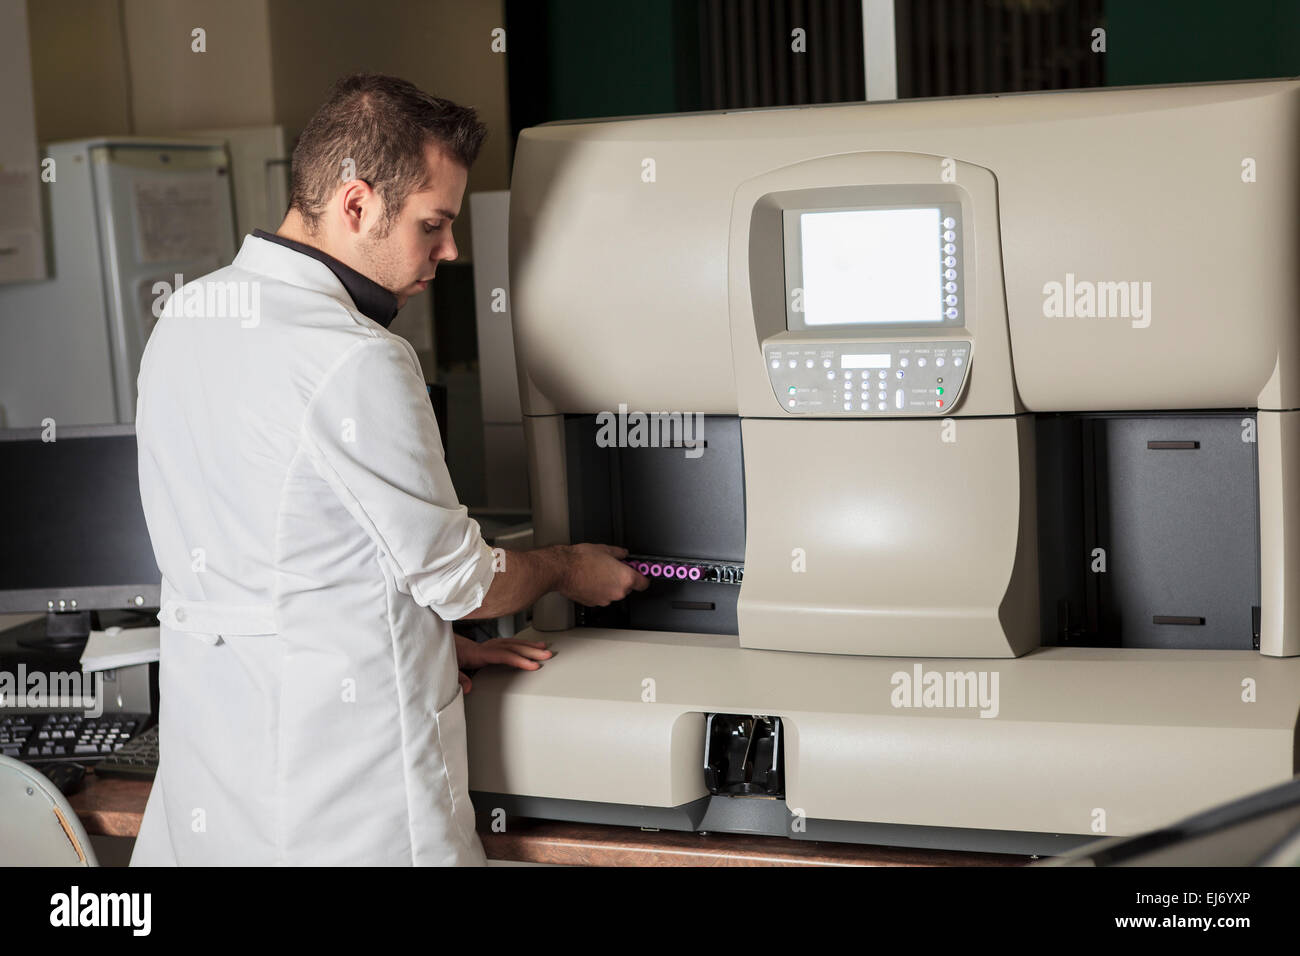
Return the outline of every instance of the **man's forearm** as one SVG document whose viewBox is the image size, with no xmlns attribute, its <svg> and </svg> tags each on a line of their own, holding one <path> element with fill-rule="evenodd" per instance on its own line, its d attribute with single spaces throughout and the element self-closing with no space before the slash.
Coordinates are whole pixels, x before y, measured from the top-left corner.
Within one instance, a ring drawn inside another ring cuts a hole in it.
<svg viewBox="0 0 1300 956">
<path fill-rule="evenodd" d="M 489 619 L 514 614 L 531 606 L 544 594 L 562 588 L 568 576 L 571 562 L 569 546 L 559 545 L 527 551 L 505 551 L 503 569 L 496 573 L 481 606 L 465 617 L 469 619 Z"/>
</svg>

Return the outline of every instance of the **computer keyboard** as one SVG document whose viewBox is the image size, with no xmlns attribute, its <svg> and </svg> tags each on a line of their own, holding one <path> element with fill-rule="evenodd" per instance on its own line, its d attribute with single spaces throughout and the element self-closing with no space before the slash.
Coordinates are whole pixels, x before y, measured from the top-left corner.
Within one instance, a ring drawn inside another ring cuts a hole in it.
<svg viewBox="0 0 1300 956">
<path fill-rule="evenodd" d="M 0 716 L 0 754 L 32 763 L 70 761 L 87 762 L 100 760 L 125 746 L 149 720 L 149 714 L 104 714 L 98 717 L 88 717 L 81 712 L 60 713 L 12 714 Z"/>
<path fill-rule="evenodd" d="M 158 768 L 159 752 L 159 730 L 157 724 L 141 732 L 124 746 L 107 757 L 95 766 L 95 775 L 100 776 L 114 776 L 144 778 L 153 778 Z"/>
</svg>

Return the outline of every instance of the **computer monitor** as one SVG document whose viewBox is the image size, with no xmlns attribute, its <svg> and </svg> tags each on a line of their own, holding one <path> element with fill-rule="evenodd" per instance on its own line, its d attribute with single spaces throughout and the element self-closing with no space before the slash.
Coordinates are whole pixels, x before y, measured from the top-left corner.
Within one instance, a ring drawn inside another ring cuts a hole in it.
<svg viewBox="0 0 1300 956">
<path fill-rule="evenodd" d="M 159 606 L 161 576 L 155 560 L 139 496 L 136 439 L 132 425 L 112 425 L 0 430 L 0 471 L 5 489 L 0 501 L 0 613 L 46 613 L 45 645 L 79 645 L 100 616 L 118 623 L 150 614 Z"/>
</svg>

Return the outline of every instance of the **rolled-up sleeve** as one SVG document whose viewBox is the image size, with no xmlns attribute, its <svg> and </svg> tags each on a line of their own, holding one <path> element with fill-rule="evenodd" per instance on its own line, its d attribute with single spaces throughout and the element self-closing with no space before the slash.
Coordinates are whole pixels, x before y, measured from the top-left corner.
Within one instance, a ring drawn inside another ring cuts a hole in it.
<svg viewBox="0 0 1300 956">
<path fill-rule="evenodd" d="M 494 555 L 465 507 L 459 503 L 444 458 L 436 421 L 416 359 L 404 341 L 391 336 L 369 338 L 351 348 L 320 385 L 308 408 L 304 436 L 318 469 L 390 562 L 399 588 L 446 620 L 456 620 L 480 607 L 493 578 Z"/>
</svg>

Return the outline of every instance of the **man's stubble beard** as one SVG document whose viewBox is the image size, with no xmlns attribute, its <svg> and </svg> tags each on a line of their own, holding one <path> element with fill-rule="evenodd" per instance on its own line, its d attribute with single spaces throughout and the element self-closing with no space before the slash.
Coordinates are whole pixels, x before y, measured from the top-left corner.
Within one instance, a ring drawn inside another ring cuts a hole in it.
<svg viewBox="0 0 1300 956">
<path fill-rule="evenodd" d="M 399 259 L 392 251 L 391 224 L 384 228 L 382 234 L 373 234 L 362 239 L 359 245 L 359 250 L 364 260 L 364 274 L 397 296 L 403 287 L 401 280 Z"/>
</svg>

